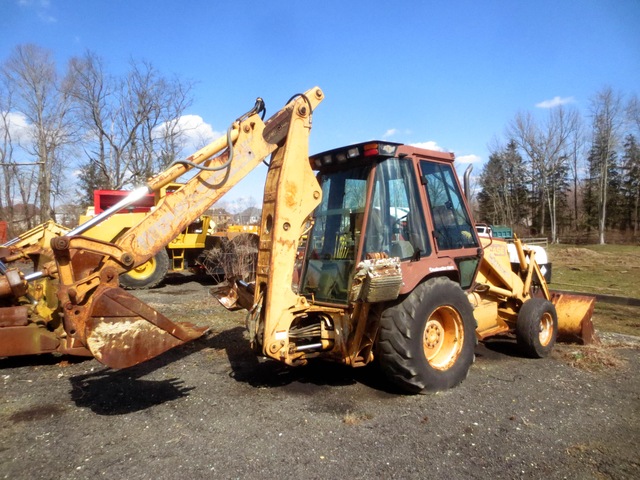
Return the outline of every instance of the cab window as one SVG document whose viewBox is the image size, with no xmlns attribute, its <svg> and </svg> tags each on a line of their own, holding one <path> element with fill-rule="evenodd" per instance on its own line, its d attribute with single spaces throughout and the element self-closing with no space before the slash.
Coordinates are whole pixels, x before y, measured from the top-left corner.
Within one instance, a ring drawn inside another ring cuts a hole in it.
<svg viewBox="0 0 640 480">
<path fill-rule="evenodd" d="M 403 260 L 429 255 L 430 251 L 426 227 L 412 161 L 407 159 L 391 158 L 379 164 L 376 169 L 372 197 L 366 231 L 363 258 L 370 254 L 381 252 L 391 257 L 398 257 Z"/>
<path fill-rule="evenodd" d="M 427 190 L 428 203 L 432 213 L 435 240 L 439 250 L 445 250 L 474 247 L 478 246 L 469 216 L 465 208 L 461 192 L 455 178 L 455 173 L 452 166 L 433 162 L 421 161 L 421 168 L 422 178 Z"/>
</svg>

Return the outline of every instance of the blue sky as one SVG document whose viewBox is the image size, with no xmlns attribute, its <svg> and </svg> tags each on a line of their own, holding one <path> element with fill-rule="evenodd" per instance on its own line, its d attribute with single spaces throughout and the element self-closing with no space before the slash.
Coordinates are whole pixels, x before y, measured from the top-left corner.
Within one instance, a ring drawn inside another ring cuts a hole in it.
<svg viewBox="0 0 640 480">
<path fill-rule="evenodd" d="M 266 100 L 268 115 L 278 110 L 292 95 L 318 85 L 327 97 L 315 113 L 310 145 L 312 153 L 350 143 L 379 138 L 414 144 L 431 142 L 441 148 L 453 152 L 463 161 L 475 161 L 477 174 L 488 155 L 488 143 L 503 134 L 506 125 L 518 111 L 546 112 L 542 105 L 559 99 L 587 112 L 589 97 L 606 84 L 625 94 L 640 93 L 640 0 L 432 1 L 240 1 L 0 0 L 0 62 L 6 59 L 17 44 L 34 43 L 51 50 L 62 69 L 69 58 L 91 50 L 104 58 L 110 71 L 125 71 L 130 58 L 150 61 L 165 74 L 175 73 L 198 82 L 189 114 L 200 115 L 213 131 L 222 132 L 234 118 L 248 110 L 258 95 Z M 260 202 L 263 168 L 229 196 L 253 195 Z"/>
</svg>

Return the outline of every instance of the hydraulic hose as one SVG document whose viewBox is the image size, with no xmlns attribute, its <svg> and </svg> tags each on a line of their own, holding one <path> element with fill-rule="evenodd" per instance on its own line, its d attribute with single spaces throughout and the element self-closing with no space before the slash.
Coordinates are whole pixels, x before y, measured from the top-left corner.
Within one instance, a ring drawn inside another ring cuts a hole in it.
<svg viewBox="0 0 640 480">
<path fill-rule="evenodd" d="M 254 114 L 262 113 L 263 120 L 266 112 L 265 104 L 262 98 L 258 97 L 254 106 L 252 109 L 240 117 L 227 128 L 227 148 L 229 152 L 229 157 L 224 164 L 208 167 L 200 165 L 188 160 L 176 160 L 170 164 L 170 167 L 176 164 L 181 164 L 204 171 L 220 171 L 228 168 L 232 162 L 234 155 L 233 145 L 231 132 L 232 132 L 234 125 L 238 124 L 247 118 Z"/>
</svg>

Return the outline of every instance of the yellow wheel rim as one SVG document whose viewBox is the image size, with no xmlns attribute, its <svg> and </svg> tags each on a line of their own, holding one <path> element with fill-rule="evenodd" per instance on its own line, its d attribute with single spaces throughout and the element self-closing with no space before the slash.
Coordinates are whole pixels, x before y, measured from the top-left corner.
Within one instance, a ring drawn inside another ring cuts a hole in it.
<svg viewBox="0 0 640 480">
<path fill-rule="evenodd" d="M 547 346 L 550 342 L 553 336 L 554 327 L 553 326 L 553 318 L 551 314 L 545 311 L 540 321 L 540 326 L 539 339 L 541 346 Z"/>
<path fill-rule="evenodd" d="M 155 272 L 156 268 L 156 262 L 155 258 L 151 258 L 151 259 L 126 273 L 127 275 L 134 280 L 146 280 Z"/>
<path fill-rule="evenodd" d="M 423 338 L 423 345 L 424 353 L 431 367 L 440 370 L 446 370 L 452 366 L 457 360 L 459 356 L 463 345 L 464 335 L 464 323 L 459 313 L 453 308 L 449 306 L 441 306 L 434 311 L 429 318 L 425 326 Z"/>
</svg>

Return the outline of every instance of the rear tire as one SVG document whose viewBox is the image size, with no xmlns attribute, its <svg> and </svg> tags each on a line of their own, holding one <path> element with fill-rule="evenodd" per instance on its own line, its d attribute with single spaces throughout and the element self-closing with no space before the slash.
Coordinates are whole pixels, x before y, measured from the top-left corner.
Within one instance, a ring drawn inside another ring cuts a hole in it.
<svg viewBox="0 0 640 480">
<path fill-rule="evenodd" d="M 120 284 L 123 288 L 132 290 L 153 288 L 159 284 L 165 277 L 169 268 L 169 258 L 166 250 L 162 249 L 156 255 L 140 266 L 120 275 L 119 280 Z"/>
<path fill-rule="evenodd" d="M 474 360 L 474 350 L 477 343 L 475 334 L 476 324 L 471 305 L 460 286 L 447 278 L 441 277 L 429 280 L 419 285 L 399 303 L 383 310 L 380 320 L 380 333 L 378 339 L 378 360 L 382 370 L 391 382 L 408 392 L 413 393 L 437 391 L 455 387 L 465 379 Z"/>
<path fill-rule="evenodd" d="M 522 306 L 518 315 L 516 326 L 516 336 L 518 345 L 527 356 L 534 358 L 542 358 L 547 356 L 554 347 L 557 335 L 557 315 L 555 307 L 550 301 L 540 298 L 529 298 Z"/>
</svg>

